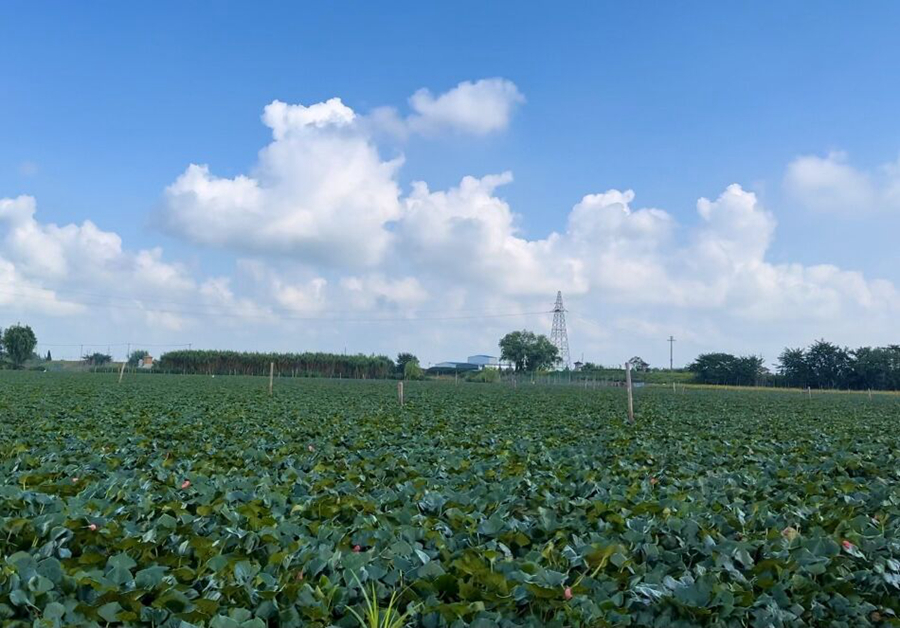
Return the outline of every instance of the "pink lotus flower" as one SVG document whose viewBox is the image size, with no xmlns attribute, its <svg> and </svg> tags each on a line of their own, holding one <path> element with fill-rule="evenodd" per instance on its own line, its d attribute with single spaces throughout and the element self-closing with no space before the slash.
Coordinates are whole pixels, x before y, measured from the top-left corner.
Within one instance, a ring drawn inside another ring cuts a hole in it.
<svg viewBox="0 0 900 628">
<path fill-rule="evenodd" d="M 184 480 L 184 481 L 181 486 L 182 489 L 186 489 L 190 487 L 192 485 L 191 484 L 190 480 Z"/>
<path fill-rule="evenodd" d="M 92 523 L 87 527 L 92 531 L 96 531 L 98 528 L 98 526 L 96 524 Z"/>
<path fill-rule="evenodd" d="M 650 479 L 650 483 L 651 485 L 655 485 L 658 483 L 658 479 L 655 477 L 651 477 Z"/>
<path fill-rule="evenodd" d="M 573 597 L 573 593 L 571 587 L 566 587 L 564 591 L 564 596 L 565 600 L 571 600 Z"/>
<path fill-rule="evenodd" d="M 843 548 L 848 551 L 852 550 L 855 546 L 848 540 L 843 540 L 842 543 Z"/>
<path fill-rule="evenodd" d="M 361 546 L 357 544 L 353 548 L 353 552 L 357 553 L 361 552 Z"/>
</svg>

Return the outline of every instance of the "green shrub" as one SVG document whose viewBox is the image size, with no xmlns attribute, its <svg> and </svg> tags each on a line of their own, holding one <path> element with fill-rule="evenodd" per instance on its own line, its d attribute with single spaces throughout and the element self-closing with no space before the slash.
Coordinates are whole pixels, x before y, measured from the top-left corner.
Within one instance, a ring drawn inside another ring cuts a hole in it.
<svg viewBox="0 0 900 628">
<path fill-rule="evenodd" d="M 500 374 L 498 369 L 488 369 L 486 368 L 479 371 L 468 373 L 465 381 L 479 383 L 495 383 L 500 381 Z"/>
</svg>

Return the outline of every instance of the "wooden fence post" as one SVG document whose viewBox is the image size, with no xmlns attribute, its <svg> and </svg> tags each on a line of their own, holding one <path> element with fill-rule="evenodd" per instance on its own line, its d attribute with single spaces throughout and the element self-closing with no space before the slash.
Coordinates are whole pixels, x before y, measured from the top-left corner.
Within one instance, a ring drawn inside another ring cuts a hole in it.
<svg viewBox="0 0 900 628">
<path fill-rule="evenodd" d="M 403 381 L 398 381 L 398 394 L 399 402 L 401 409 L 404 405 L 404 386 Z"/>
<path fill-rule="evenodd" d="M 627 389 L 628 419 L 628 423 L 634 423 L 633 396 L 631 370 L 631 362 L 626 362 L 626 385 Z"/>
<path fill-rule="evenodd" d="M 273 389 L 274 369 L 274 362 L 270 362 L 269 385 L 269 390 L 268 390 L 270 397 L 273 393 Z"/>
<path fill-rule="evenodd" d="M 121 384 L 126 363 L 127 362 L 123 361 L 120 370 L 118 379 L 118 383 Z"/>
</svg>

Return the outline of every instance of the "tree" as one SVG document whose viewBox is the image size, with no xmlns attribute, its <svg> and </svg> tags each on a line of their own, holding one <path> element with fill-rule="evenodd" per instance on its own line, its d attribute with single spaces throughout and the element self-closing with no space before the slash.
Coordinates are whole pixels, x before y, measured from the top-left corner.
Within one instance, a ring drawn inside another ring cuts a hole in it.
<svg viewBox="0 0 900 628">
<path fill-rule="evenodd" d="M 105 364 L 111 362 L 112 358 L 110 355 L 97 352 L 89 355 L 83 356 L 82 360 L 89 364 L 93 366 L 97 366 Z"/>
<path fill-rule="evenodd" d="M 48 349 L 46 357 L 46 361 L 52 361 L 52 357 L 50 349 L 49 351 Z"/>
<path fill-rule="evenodd" d="M 517 372 L 530 372 L 550 368 L 557 364 L 560 360 L 558 348 L 544 335 L 538 335 L 526 330 L 509 332 L 500 340 L 499 345 L 501 352 L 501 360 L 513 363 Z"/>
<path fill-rule="evenodd" d="M 127 366 L 134 368 L 138 366 L 145 357 L 149 356 L 149 353 L 145 350 L 135 350 L 130 353 L 127 360 Z"/>
<path fill-rule="evenodd" d="M 30 326 L 17 324 L 6 329 L 3 333 L 3 338 L 2 342 L 6 353 L 12 363 L 16 368 L 20 368 L 25 361 L 31 357 L 37 342 L 36 336 Z"/>
<path fill-rule="evenodd" d="M 733 374 L 736 385 L 740 385 L 749 386 L 758 385 L 761 379 L 768 373 L 767 369 L 763 366 L 763 358 L 758 356 L 742 356 L 736 359 L 733 369 Z"/>
<path fill-rule="evenodd" d="M 806 387 L 809 383 L 809 370 L 804 349 L 798 348 L 794 349 L 786 348 L 781 354 L 778 359 L 778 372 L 784 377 L 786 385 L 794 387 Z"/>
<path fill-rule="evenodd" d="M 397 360 L 396 359 L 397 365 L 396 370 L 398 374 L 405 375 L 406 364 L 410 362 L 415 362 L 417 365 L 419 362 L 418 358 L 414 354 L 406 352 L 398 353 Z"/>
<path fill-rule="evenodd" d="M 631 363 L 633 369 L 637 371 L 647 371 L 650 367 L 649 363 L 648 363 L 638 356 L 635 356 L 628 361 Z"/>
<path fill-rule="evenodd" d="M 405 380 L 418 380 L 423 378 L 423 372 L 417 359 L 415 359 L 406 361 L 404 365 L 403 376 Z"/>
<path fill-rule="evenodd" d="M 694 373 L 697 381 L 701 383 L 712 384 L 741 385 L 749 386 L 757 384 L 759 379 L 764 373 L 762 357 L 746 356 L 739 357 L 725 353 L 700 354 L 693 363 L 687 369 Z"/>
<path fill-rule="evenodd" d="M 849 381 L 852 370 L 851 358 L 849 350 L 819 339 L 805 353 L 805 360 L 808 368 L 812 386 L 818 388 L 844 388 L 848 386 Z"/>
</svg>

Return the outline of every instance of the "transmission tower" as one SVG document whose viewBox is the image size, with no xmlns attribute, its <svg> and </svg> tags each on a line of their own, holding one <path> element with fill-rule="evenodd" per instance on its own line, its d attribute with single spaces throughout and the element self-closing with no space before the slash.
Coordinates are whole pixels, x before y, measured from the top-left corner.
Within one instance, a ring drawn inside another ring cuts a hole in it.
<svg viewBox="0 0 900 628">
<path fill-rule="evenodd" d="M 562 298 L 561 291 L 558 291 L 553 311 L 554 315 L 550 341 L 557 347 L 562 367 L 565 368 L 570 368 L 570 355 L 565 316 L 565 311 Z"/>
</svg>

